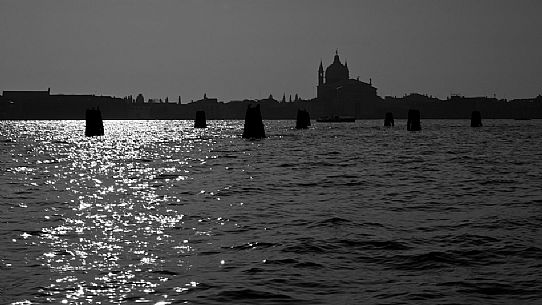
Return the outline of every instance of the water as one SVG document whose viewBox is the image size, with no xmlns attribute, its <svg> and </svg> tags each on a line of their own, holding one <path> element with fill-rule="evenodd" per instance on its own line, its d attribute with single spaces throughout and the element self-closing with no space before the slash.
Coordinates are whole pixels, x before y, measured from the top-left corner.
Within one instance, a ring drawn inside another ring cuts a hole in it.
<svg viewBox="0 0 542 305">
<path fill-rule="evenodd" d="M 0 304 L 136 304 L 226 304 L 540 304 L 542 297 L 542 144 L 542 121 L 485 120 L 483 129 L 471 129 L 468 121 L 423 120 L 421 132 L 406 132 L 402 121 L 392 130 L 381 127 L 382 121 L 361 121 L 354 124 L 316 124 L 309 130 L 297 131 L 292 121 L 266 121 L 268 139 L 253 142 L 241 139 L 242 121 L 211 121 L 206 130 L 194 130 L 189 121 L 105 121 L 106 137 L 84 138 L 84 121 L 1 121 L 0 232 Z"/>
</svg>

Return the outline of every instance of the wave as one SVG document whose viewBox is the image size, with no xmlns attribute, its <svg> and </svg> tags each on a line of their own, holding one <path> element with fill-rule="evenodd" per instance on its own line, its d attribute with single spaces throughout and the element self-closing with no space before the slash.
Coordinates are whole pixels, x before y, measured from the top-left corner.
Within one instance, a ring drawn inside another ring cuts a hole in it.
<svg viewBox="0 0 542 305">
<path fill-rule="evenodd" d="M 403 242 L 391 240 L 387 241 L 371 240 L 361 240 L 345 239 L 341 239 L 336 242 L 337 246 L 348 248 L 346 249 L 361 250 L 382 250 L 397 251 L 408 250 L 412 248 Z"/>
<path fill-rule="evenodd" d="M 173 180 L 181 176 L 180 174 L 160 174 L 154 177 L 155 180 Z"/>
<path fill-rule="evenodd" d="M 244 244 L 241 245 L 225 247 L 221 247 L 224 249 L 239 250 L 241 250 L 262 249 L 279 246 L 281 244 L 276 243 L 258 242 L 253 242 Z"/>
<path fill-rule="evenodd" d="M 464 250 L 432 251 L 423 253 L 390 255 L 378 258 L 379 263 L 394 269 L 409 270 L 419 270 L 436 269 L 450 267 L 481 266 L 499 265 L 514 256 L 523 259 L 536 259 L 542 257 L 542 249 L 535 247 L 512 249 L 506 247 L 499 248 L 473 249 Z"/>
<path fill-rule="evenodd" d="M 280 251 L 285 252 L 289 252 L 301 254 L 310 253 L 326 253 L 332 249 L 334 248 L 329 244 L 323 243 L 317 244 L 313 242 L 301 242 L 294 245 L 286 246 Z"/>
<path fill-rule="evenodd" d="M 150 272 L 156 274 L 171 276 L 175 276 L 180 274 L 177 272 L 172 271 L 168 270 L 155 270 Z"/>
<path fill-rule="evenodd" d="M 450 282 L 438 283 L 435 286 L 442 286 L 450 288 L 455 288 L 457 292 L 461 293 L 476 294 L 487 296 L 502 296 L 507 295 L 512 296 L 516 296 L 522 299 L 529 299 L 538 300 L 541 296 L 540 291 L 531 287 L 536 287 L 537 284 L 533 281 L 526 282 L 521 285 L 507 283 L 488 281 L 448 281 Z"/>
<path fill-rule="evenodd" d="M 283 293 L 279 293 L 262 290 L 248 289 L 239 289 L 237 290 L 229 290 L 223 291 L 213 295 L 208 296 L 207 298 L 213 300 L 221 302 L 225 302 L 234 304 L 240 302 L 245 302 L 249 301 L 251 302 L 259 300 L 265 301 L 265 303 L 270 304 L 277 302 L 281 304 L 286 303 L 295 303 L 297 304 L 299 300 L 293 297 Z"/>
<path fill-rule="evenodd" d="M 327 227 L 332 226 L 330 227 L 337 226 L 351 224 L 353 224 L 353 222 L 347 219 L 339 217 L 332 217 L 317 222 L 310 225 L 308 226 L 311 227 Z"/>
</svg>

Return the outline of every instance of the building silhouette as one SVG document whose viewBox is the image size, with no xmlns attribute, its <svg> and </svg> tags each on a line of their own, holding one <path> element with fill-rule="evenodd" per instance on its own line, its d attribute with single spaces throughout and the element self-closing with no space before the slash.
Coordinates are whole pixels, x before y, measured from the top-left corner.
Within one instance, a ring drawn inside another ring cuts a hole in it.
<svg viewBox="0 0 542 305">
<path fill-rule="evenodd" d="M 318 71 L 317 100 L 325 104 L 325 107 L 329 115 L 346 115 L 360 117 L 367 113 L 372 108 L 372 105 L 381 99 L 377 96 L 377 89 L 373 87 L 371 81 L 368 83 L 363 82 L 358 79 L 351 79 L 347 63 L 341 63 L 337 50 L 334 57 L 333 63 L 324 70 L 322 62 L 320 64 Z"/>
<path fill-rule="evenodd" d="M 3 91 L 3 97 L 6 99 L 16 101 L 24 101 L 24 102 L 37 100 L 42 99 L 48 99 L 50 96 L 50 89 L 49 87 L 47 91 L 27 91 L 29 90 L 23 91 Z"/>
</svg>

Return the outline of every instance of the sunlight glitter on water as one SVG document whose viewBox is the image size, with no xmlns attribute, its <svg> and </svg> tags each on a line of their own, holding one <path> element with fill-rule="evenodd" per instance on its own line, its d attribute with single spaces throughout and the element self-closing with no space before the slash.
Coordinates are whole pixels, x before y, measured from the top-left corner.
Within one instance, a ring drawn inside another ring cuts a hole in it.
<svg viewBox="0 0 542 305">
<path fill-rule="evenodd" d="M 196 130 L 187 121 L 105 121 L 106 137 L 84 138 L 82 121 L 30 122 L 3 122 L 2 135 L 17 141 L 3 143 L 2 212 L 0 270 L 4 276 L 0 281 L 11 302 L 87 304 L 101 303 L 136 303 L 159 304 L 200 302 L 213 304 L 254 302 L 265 303 L 399 303 L 420 304 L 420 294 L 437 303 L 462 303 L 460 290 L 478 303 L 483 293 L 499 290 L 509 302 L 520 295 L 526 300 L 535 299 L 540 286 L 536 283 L 539 229 L 540 184 L 542 156 L 536 145 L 541 128 L 537 125 L 526 128 L 507 122 L 487 123 L 485 129 L 471 130 L 460 121 L 429 121 L 421 133 L 408 133 L 399 128 L 384 129 L 366 120 L 352 125 L 319 125 L 304 131 L 293 130 L 291 122 L 267 122 L 269 139 L 251 142 L 240 138 L 243 123 L 239 121 L 209 122 L 209 129 Z"/>
<path fill-rule="evenodd" d="M 188 238 L 178 241 L 165 231 L 183 224 L 183 214 L 179 214 L 178 210 L 167 208 L 164 203 L 182 201 L 174 194 L 158 194 L 156 190 L 159 184 L 184 181 L 192 178 L 188 176 L 194 164 L 203 165 L 209 157 L 211 139 L 201 139 L 202 132 L 194 129 L 189 125 L 183 125 L 166 139 L 160 131 L 148 129 L 145 125 L 138 124 L 141 129 L 134 131 L 123 122 L 108 122 L 106 130 L 124 133 L 122 137 L 84 138 L 76 135 L 70 140 L 75 142 L 67 151 L 63 151 L 61 146 L 44 147 L 40 153 L 63 155 L 54 163 L 62 163 L 65 171 L 54 170 L 59 174 L 49 180 L 54 189 L 69 191 L 73 195 L 63 194 L 64 198 L 75 198 L 68 201 L 73 203 L 71 212 L 63 211 L 64 220 L 58 226 L 44 228 L 42 238 L 39 243 L 54 250 L 43 254 L 42 262 L 59 275 L 54 284 L 44 288 L 42 293 L 56 299 L 62 292 L 62 286 L 69 287 L 77 285 L 78 289 L 65 293 L 65 300 L 96 300 L 104 297 L 120 301 L 129 294 L 139 291 L 145 294 L 152 293 L 160 282 L 167 281 L 167 277 L 157 277 L 153 280 L 146 280 L 138 274 L 162 268 L 165 259 L 152 248 L 167 244 L 180 255 L 186 255 L 193 251 Z M 169 141 L 181 141 L 186 145 L 175 145 L 170 154 L 161 150 L 158 155 L 153 148 Z M 195 235 L 211 235 L 213 230 L 198 231 L 194 225 Z M 17 172 L 31 172 L 30 168 L 18 167 Z M 187 154 L 182 158 L 171 159 L 174 154 Z M 200 150 L 202 156 L 198 158 L 194 150 Z M 194 281 L 184 289 L 197 286 Z M 78 277 L 70 275 L 79 270 Z M 133 301 L 145 301 L 145 297 Z M 156 304 L 167 304 L 162 300 Z"/>
</svg>

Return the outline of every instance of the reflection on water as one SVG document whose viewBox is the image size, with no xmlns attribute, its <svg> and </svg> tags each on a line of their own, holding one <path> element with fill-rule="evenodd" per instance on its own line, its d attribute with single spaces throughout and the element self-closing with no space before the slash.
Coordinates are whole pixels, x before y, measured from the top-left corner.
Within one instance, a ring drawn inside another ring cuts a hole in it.
<svg viewBox="0 0 542 305">
<path fill-rule="evenodd" d="M 540 225 L 542 154 L 539 149 L 540 122 L 488 121 L 483 129 L 469 129 L 466 121 L 427 121 L 421 133 L 407 133 L 398 123 L 394 129 L 379 128 L 381 121 L 365 121 L 354 124 L 318 124 L 309 130 L 297 131 L 289 121 L 267 122 L 269 139 L 252 142 L 241 139 L 242 121 L 214 121 L 205 129 L 194 129 L 190 121 L 105 121 L 105 137 L 85 138 L 83 121 L 40 121 L 2 122 L 0 190 L 2 194 L 0 256 L 0 303 L 24 304 L 55 303 L 75 304 L 100 303 L 270 303 L 417 303 L 476 302 L 483 300 L 506 303 L 512 300 L 532 301 L 542 297 L 538 277 L 542 252 Z"/>
</svg>

